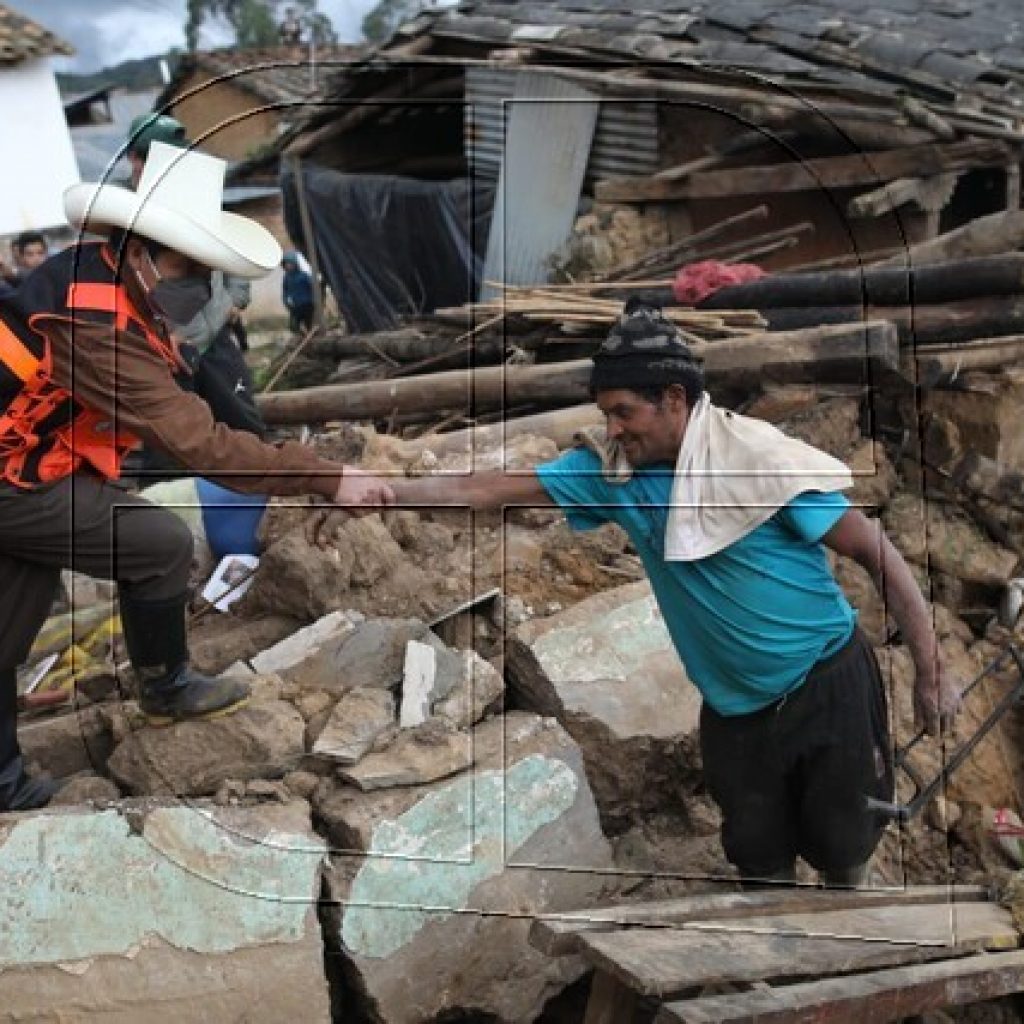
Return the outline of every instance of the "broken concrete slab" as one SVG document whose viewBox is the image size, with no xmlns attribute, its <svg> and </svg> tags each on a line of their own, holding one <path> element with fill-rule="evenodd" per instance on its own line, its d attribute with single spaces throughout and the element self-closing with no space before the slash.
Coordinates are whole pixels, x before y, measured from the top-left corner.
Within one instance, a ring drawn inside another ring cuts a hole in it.
<svg viewBox="0 0 1024 1024">
<path fill-rule="evenodd" d="M 272 700 L 248 705 L 233 713 L 216 718 L 183 722 L 161 728 L 130 724 L 109 761 L 110 772 L 120 785 L 132 794 L 172 794 L 182 796 L 205 796 L 215 792 L 223 779 L 279 778 L 297 766 L 304 754 L 304 722 L 300 713 L 288 702 Z"/>
<path fill-rule="evenodd" d="M 527 939 L 532 915 L 592 906 L 609 897 L 604 872 L 612 868 L 611 850 L 601 831 L 577 745 L 555 721 L 517 712 L 483 723 L 473 733 L 475 769 L 426 787 L 361 794 L 336 786 L 317 806 L 335 844 L 364 856 L 334 856 L 328 879 L 332 905 L 327 925 L 340 941 L 347 976 L 366 1004 L 359 1009 L 370 1019 L 399 1024 L 447 1019 L 480 1019 L 521 1022 L 536 1020 L 545 1002 L 581 974 L 584 966 L 574 957 L 548 958 L 532 948 Z"/>
<path fill-rule="evenodd" d="M 338 610 L 295 632 L 251 658 L 252 668 L 258 673 L 282 673 L 313 655 L 328 641 L 338 639 L 351 633 L 364 618 L 361 613 Z"/>
<path fill-rule="evenodd" d="M 437 670 L 437 651 L 435 646 L 411 640 L 406 646 L 402 682 L 399 724 L 401 728 L 411 728 L 422 724 L 430 716 L 431 694 L 434 687 Z"/>
<path fill-rule="evenodd" d="M 336 704 L 326 724 L 312 748 L 314 754 L 325 757 L 344 765 L 355 765 L 373 746 L 378 737 L 395 723 L 395 702 L 389 690 L 360 687 L 346 693 Z"/>
<path fill-rule="evenodd" d="M 700 783 L 700 762 L 697 735 L 701 696 L 688 679 L 663 622 L 647 581 L 602 592 L 560 613 L 520 625 L 509 643 L 507 663 L 510 685 L 518 706 L 558 718 L 582 749 L 591 785 L 606 827 L 617 831 L 634 823 L 647 812 L 674 806 Z"/>
<path fill-rule="evenodd" d="M 402 680 L 406 646 L 413 640 L 442 649 L 443 644 L 420 619 L 371 618 L 356 624 L 354 628 L 324 642 L 316 653 L 282 672 L 286 680 L 304 688 L 317 689 L 339 694 L 359 686 L 391 688 Z"/>
<path fill-rule="evenodd" d="M 432 719 L 420 726 L 400 732 L 396 740 L 384 750 L 364 756 L 358 763 L 337 769 L 339 777 L 365 791 L 397 787 L 421 786 L 463 771 L 471 765 L 473 760 L 471 739 L 468 733 L 452 729 L 449 724 L 437 719 Z"/>
<path fill-rule="evenodd" d="M 125 1024 L 142 1020 L 168 1024 L 200 1018 L 210 1024 L 242 1021 L 275 1024 L 281 1020 L 330 1021 L 329 999 L 322 963 L 322 940 L 316 912 L 324 845 L 311 829 L 306 803 L 225 810 L 202 807 L 125 805 L 97 812 L 72 810 L 0 817 L 0 885 L 8 896 L 0 929 L 0 1002 L 5 1020 L 66 1020 Z"/>
</svg>

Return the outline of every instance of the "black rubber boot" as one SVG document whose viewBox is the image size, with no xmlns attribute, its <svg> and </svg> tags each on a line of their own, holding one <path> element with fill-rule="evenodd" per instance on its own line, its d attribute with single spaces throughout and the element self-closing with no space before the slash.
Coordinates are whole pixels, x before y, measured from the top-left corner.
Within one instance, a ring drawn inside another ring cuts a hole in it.
<svg viewBox="0 0 1024 1024">
<path fill-rule="evenodd" d="M 46 776 L 31 777 L 25 772 L 23 759 L 17 739 L 17 683 L 15 669 L 0 670 L 0 812 L 33 810 L 46 806 L 61 787 L 60 783 Z"/>
<path fill-rule="evenodd" d="M 241 680 L 209 678 L 191 670 L 188 663 L 185 617 L 187 596 L 161 601 L 141 601 L 121 594 L 120 601 L 122 627 L 129 656 L 139 684 L 139 705 L 151 724 L 160 725 L 190 719 L 209 717 L 238 708 L 247 700 L 250 690 Z"/>
</svg>

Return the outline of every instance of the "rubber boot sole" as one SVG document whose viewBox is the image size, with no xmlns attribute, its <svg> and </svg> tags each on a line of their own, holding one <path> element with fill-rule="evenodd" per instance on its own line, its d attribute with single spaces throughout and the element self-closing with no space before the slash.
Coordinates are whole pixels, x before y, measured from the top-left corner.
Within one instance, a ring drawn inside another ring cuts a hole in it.
<svg viewBox="0 0 1024 1024">
<path fill-rule="evenodd" d="M 183 722 L 194 721 L 211 720 L 232 714 L 246 706 L 251 699 L 251 695 L 247 695 L 241 699 L 226 706 L 202 713 L 192 715 L 180 716 L 157 715 L 142 711 L 148 725 L 159 728 L 165 727 Z"/>
</svg>

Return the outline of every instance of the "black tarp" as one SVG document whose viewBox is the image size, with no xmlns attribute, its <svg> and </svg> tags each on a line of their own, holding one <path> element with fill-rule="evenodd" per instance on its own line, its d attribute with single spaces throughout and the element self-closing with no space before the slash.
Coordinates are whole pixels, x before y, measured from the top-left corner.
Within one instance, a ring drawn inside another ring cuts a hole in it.
<svg viewBox="0 0 1024 1024">
<path fill-rule="evenodd" d="M 420 313 L 473 301 L 478 294 L 494 197 L 494 185 L 473 188 L 469 180 L 429 181 L 381 175 L 344 173 L 305 163 L 301 170 L 320 268 L 351 330 L 363 332 L 392 329 L 401 314 Z M 281 176 L 285 223 L 289 234 L 305 251 L 304 239 L 292 165 L 284 163 Z"/>
</svg>

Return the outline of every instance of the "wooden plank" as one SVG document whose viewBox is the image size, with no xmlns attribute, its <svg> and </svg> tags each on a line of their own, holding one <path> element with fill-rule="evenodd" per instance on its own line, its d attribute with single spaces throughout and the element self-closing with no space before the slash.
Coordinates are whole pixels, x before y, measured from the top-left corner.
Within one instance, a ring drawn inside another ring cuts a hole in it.
<svg viewBox="0 0 1024 1024">
<path fill-rule="evenodd" d="M 1024 950 L 1005 953 L 978 955 L 848 977 L 666 1004 L 660 1010 L 654 1024 L 789 1024 L 810 1020 L 831 1024 L 878 1024 L 950 1006 L 963 1005 L 1024 991 Z"/>
<path fill-rule="evenodd" d="M 765 166 L 745 167 L 696 173 L 681 181 L 657 179 L 614 179 L 596 183 L 595 196 L 599 202 L 661 202 L 690 198 L 723 197 L 746 194 L 799 191 L 857 186 L 909 176 L 922 177 L 988 166 L 1006 166 L 1008 153 L 1004 144 L 994 141 L 970 141 L 945 144 L 929 144 L 836 157 L 825 157 Z"/>
<path fill-rule="evenodd" d="M 608 971 L 642 995 L 663 999 L 702 985 L 768 980 L 775 977 L 809 977 L 904 965 L 993 948 L 1014 948 L 1019 938 L 1008 911 L 990 903 L 966 903 L 947 906 L 924 905 L 911 912 L 905 907 L 885 907 L 805 915 L 784 915 L 739 921 L 691 922 L 676 927 L 587 934 L 580 936 L 582 956 L 597 968 Z"/>
<path fill-rule="evenodd" d="M 636 1001 L 636 993 L 614 976 L 599 970 L 594 975 L 585 1015 L 584 1024 L 629 1024 L 633 1019 Z"/>
<path fill-rule="evenodd" d="M 748 917 L 759 913 L 772 912 L 780 914 L 853 909 L 878 905 L 914 906 L 932 904 L 948 905 L 953 902 L 985 901 L 987 893 L 983 886 L 914 886 L 903 890 L 861 890 L 839 891 L 794 888 L 775 891 L 702 894 L 673 900 L 620 905 L 545 916 L 534 921 L 528 938 L 534 947 L 550 955 L 576 953 L 580 947 L 578 936 L 585 932 L 608 931 L 616 927 L 674 925 L 697 920 L 709 921 Z"/>
</svg>

